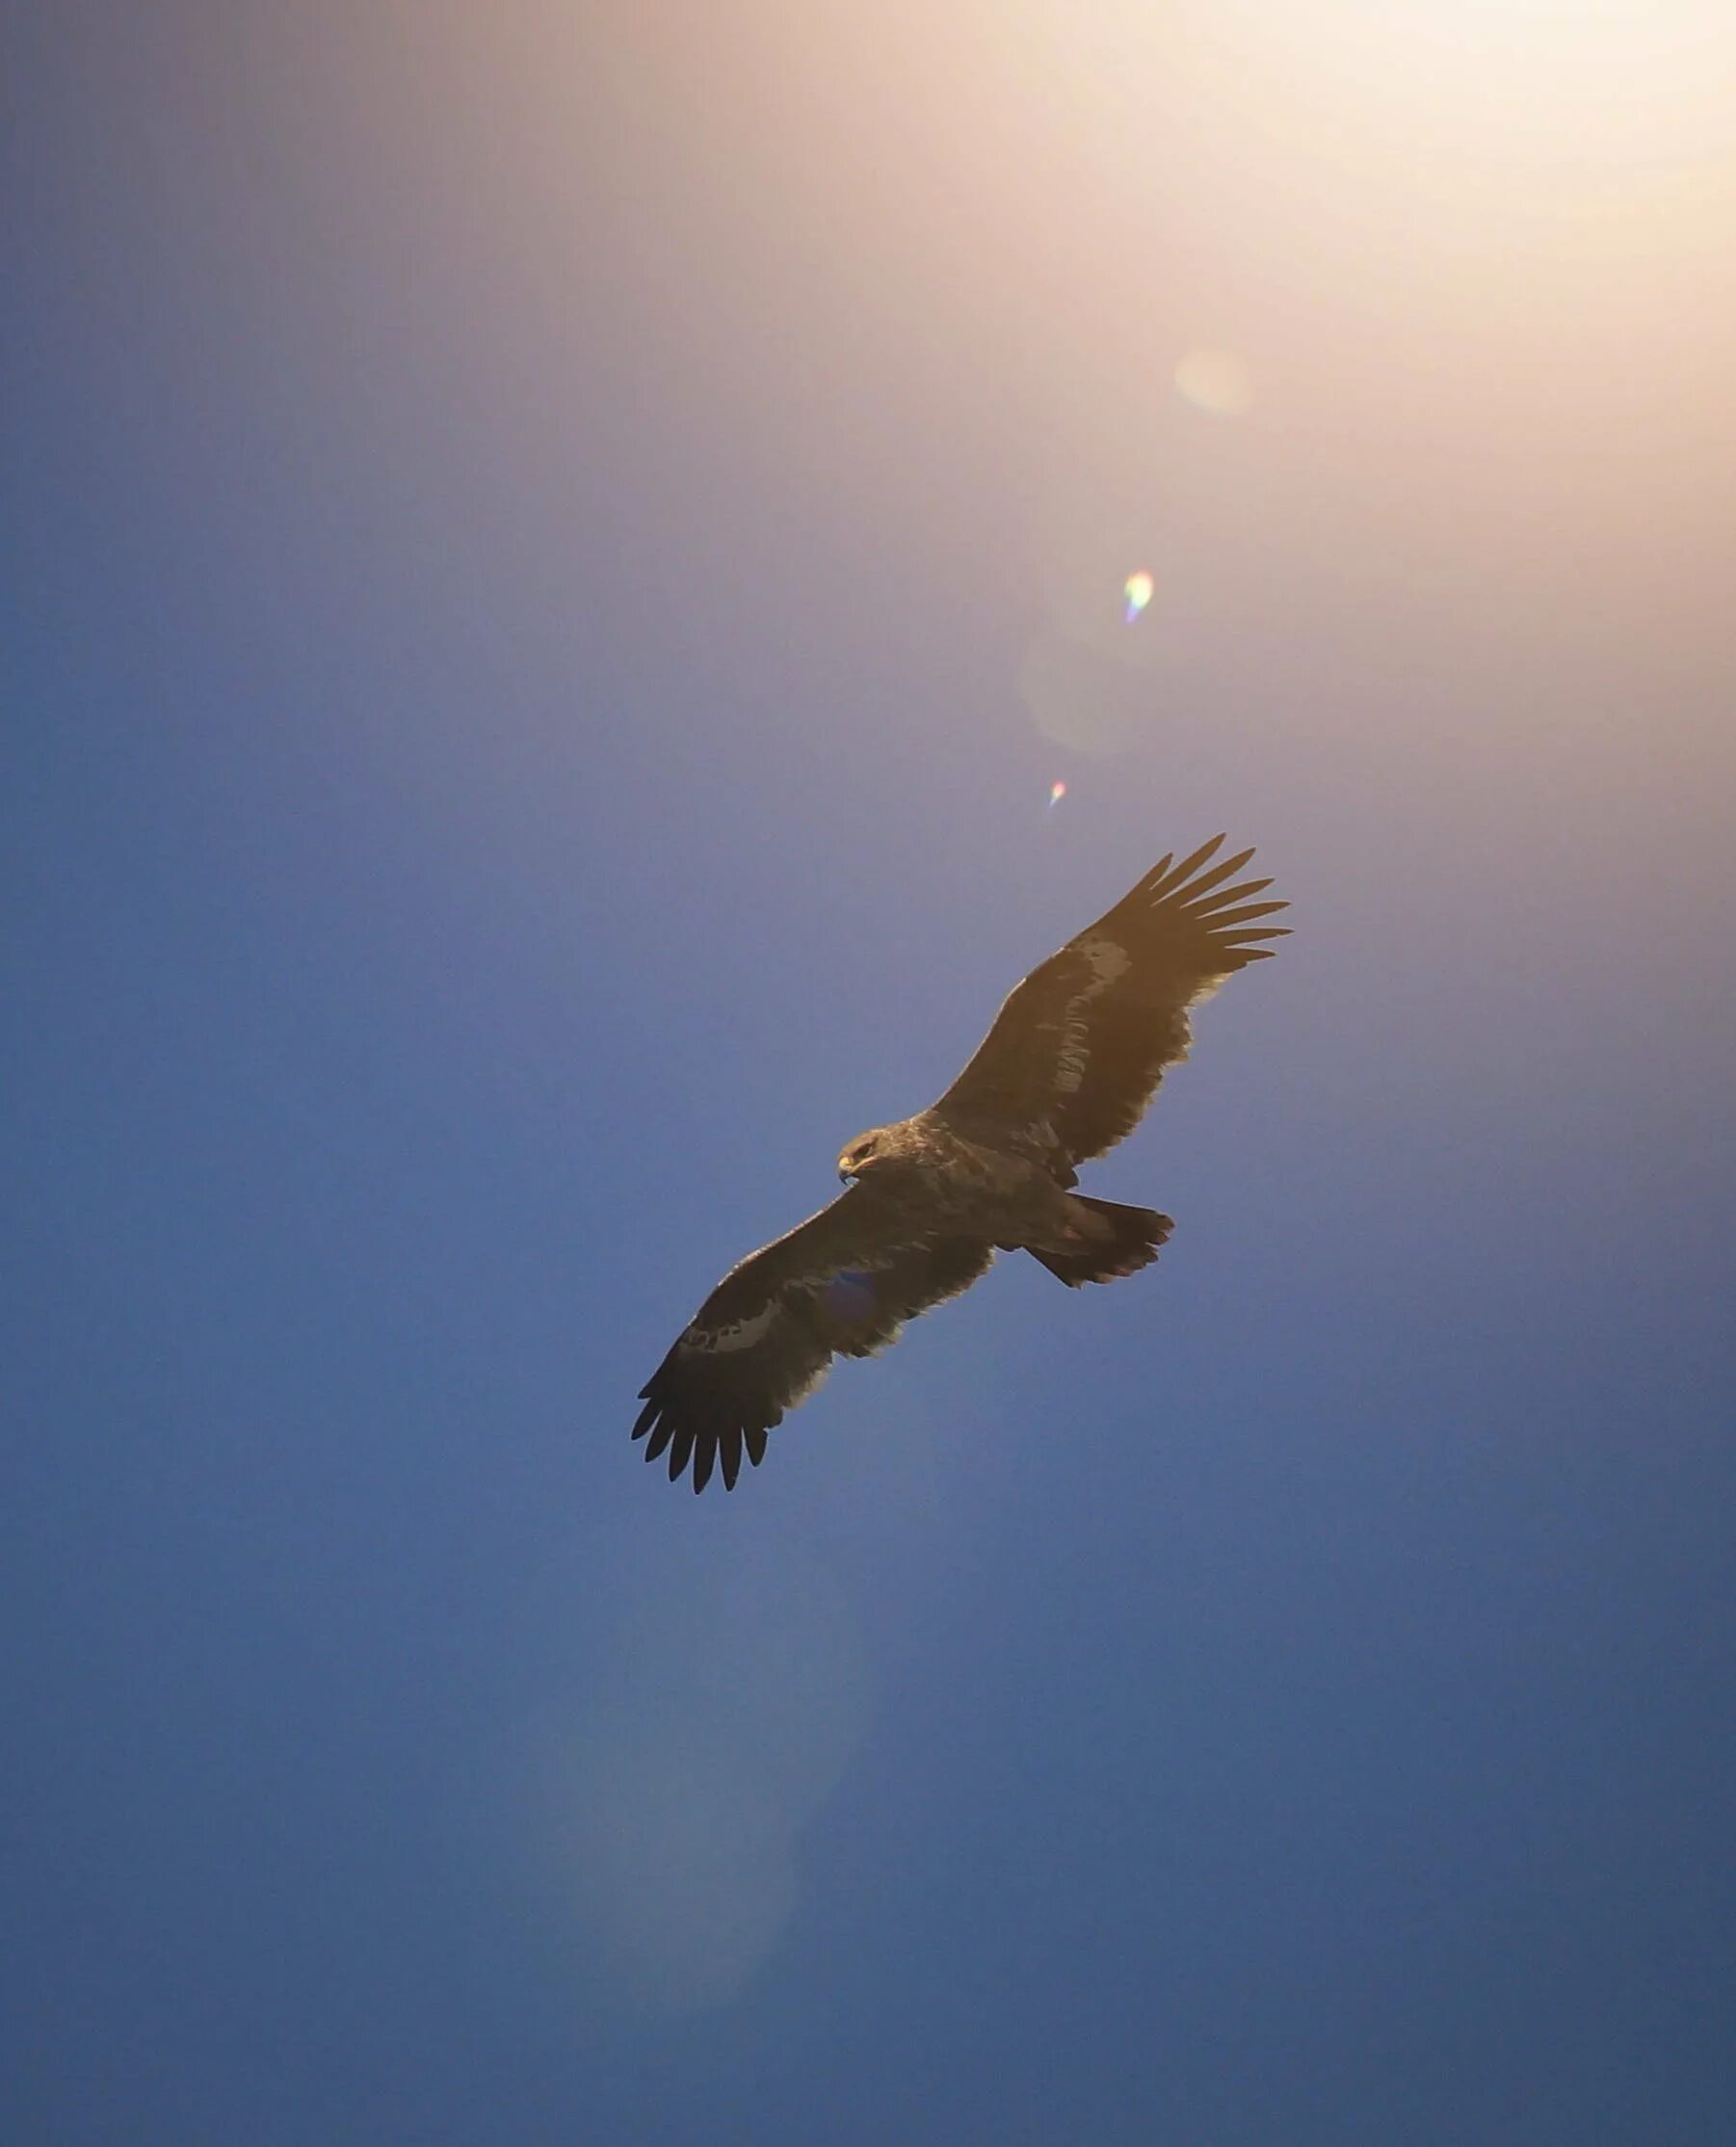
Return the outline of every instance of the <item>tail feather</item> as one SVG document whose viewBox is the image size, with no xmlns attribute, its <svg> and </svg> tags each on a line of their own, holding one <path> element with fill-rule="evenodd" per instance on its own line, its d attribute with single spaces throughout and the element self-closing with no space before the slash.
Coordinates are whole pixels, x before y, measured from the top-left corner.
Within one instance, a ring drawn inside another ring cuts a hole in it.
<svg viewBox="0 0 1736 2147">
<path fill-rule="evenodd" d="M 1170 1218 L 1155 1211 L 1074 1195 L 1077 1204 L 1110 1226 L 1111 1235 L 1097 1238 L 1077 1251 L 1062 1252 L 1027 1247 L 1038 1262 L 1070 1288 L 1088 1282 L 1105 1282 L 1134 1273 L 1151 1263 L 1174 1227 Z"/>
</svg>

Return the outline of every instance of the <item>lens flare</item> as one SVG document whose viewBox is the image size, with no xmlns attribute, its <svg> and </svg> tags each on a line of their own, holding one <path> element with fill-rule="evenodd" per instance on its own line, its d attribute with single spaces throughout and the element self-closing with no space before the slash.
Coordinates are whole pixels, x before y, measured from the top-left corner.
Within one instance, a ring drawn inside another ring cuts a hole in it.
<svg viewBox="0 0 1736 2147">
<path fill-rule="evenodd" d="M 1125 619 L 1131 625 L 1150 603 L 1154 590 L 1154 580 L 1147 571 L 1138 570 L 1129 575 L 1124 585 Z"/>
<path fill-rule="evenodd" d="M 1052 808 L 1067 795 L 1067 786 L 1065 780 L 1058 779 L 1051 786 L 1047 804 Z"/>
<path fill-rule="evenodd" d="M 1253 400 L 1253 381 L 1248 363 L 1233 352 L 1198 348 L 1187 353 L 1176 365 L 1173 378 L 1178 392 L 1194 406 L 1215 416 L 1233 416 L 1245 413 Z"/>
</svg>

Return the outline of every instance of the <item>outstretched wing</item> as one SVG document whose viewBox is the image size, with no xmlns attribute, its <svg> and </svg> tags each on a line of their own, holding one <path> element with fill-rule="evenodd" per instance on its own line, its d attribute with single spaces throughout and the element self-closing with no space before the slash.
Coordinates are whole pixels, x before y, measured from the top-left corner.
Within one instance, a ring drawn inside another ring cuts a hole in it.
<svg viewBox="0 0 1736 2147">
<path fill-rule="evenodd" d="M 668 1453 L 671 1481 L 692 1463 L 694 1489 L 701 1492 L 720 1459 L 725 1487 L 734 1488 L 744 1450 L 754 1466 L 764 1458 L 767 1431 L 821 1382 L 834 1354 L 868 1355 L 893 1342 L 905 1322 L 968 1288 L 992 1263 L 993 1245 L 984 1242 L 925 1232 L 879 1189 L 858 1184 L 788 1234 L 740 1262 L 717 1286 L 640 1395 L 644 1403 L 632 1436 L 647 1438 L 646 1460 Z"/>
<path fill-rule="evenodd" d="M 1268 877 L 1228 884 L 1253 855 L 1251 849 L 1202 871 L 1225 840 L 1221 834 L 1173 868 L 1168 856 L 1117 905 L 1028 976 L 1007 999 L 982 1046 L 934 1108 L 944 1117 L 1024 1133 L 1047 1126 L 1062 1158 L 1073 1165 L 1102 1153 L 1137 1125 L 1167 1068 L 1185 1057 L 1190 1039 L 1187 1013 L 1229 975 L 1272 952 L 1256 943 L 1284 935 L 1286 928 L 1251 929 L 1288 903 L 1248 901 L 1272 884 Z"/>
</svg>

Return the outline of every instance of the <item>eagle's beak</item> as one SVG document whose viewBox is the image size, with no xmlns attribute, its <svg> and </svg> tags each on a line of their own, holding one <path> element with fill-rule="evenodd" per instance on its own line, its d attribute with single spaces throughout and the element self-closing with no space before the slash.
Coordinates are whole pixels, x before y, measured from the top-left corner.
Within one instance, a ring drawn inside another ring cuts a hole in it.
<svg viewBox="0 0 1736 2147">
<path fill-rule="evenodd" d="M 838 1175 L 840 1182 L 847 1184 L 853 1181 L 855 1174 L 848 1168 L 844 1162 L 840 1161 L 838 1166 Z"/>
</svg>

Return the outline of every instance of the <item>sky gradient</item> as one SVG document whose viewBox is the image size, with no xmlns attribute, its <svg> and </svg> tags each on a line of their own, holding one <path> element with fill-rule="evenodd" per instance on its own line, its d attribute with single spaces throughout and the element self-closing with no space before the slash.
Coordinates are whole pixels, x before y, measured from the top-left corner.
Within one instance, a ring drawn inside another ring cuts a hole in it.
<svg viewBox="0 0 1736 2147">
<path fill-rule="evenodd" d="M 1165 2147 L 1711 2147 L 1731 2137 L 1735 1162 L 1736 23 L 1712 5 L 1042 4 L 723 9 L 66 0 L 4 23 L 3 997 L 8 1796 L 0 2132 L 60 2147 L 1161 2141 Z M 1152 864 L 1223 827 L 1277 877 L 1296 935 L 1209 1006 L 1153 1116 L 1086 1185 L 1176 1217 L 1156 1270 L 1076 1296 L 1011 1260 L 873 1364 L 839 1367 L 732 1497 L 672 1489 L 627 1443 L 636 1391 L 723 1267 L 829 1198 L 843 1139 L 933 1100 L 1017 979 Z"/>
</svg>

